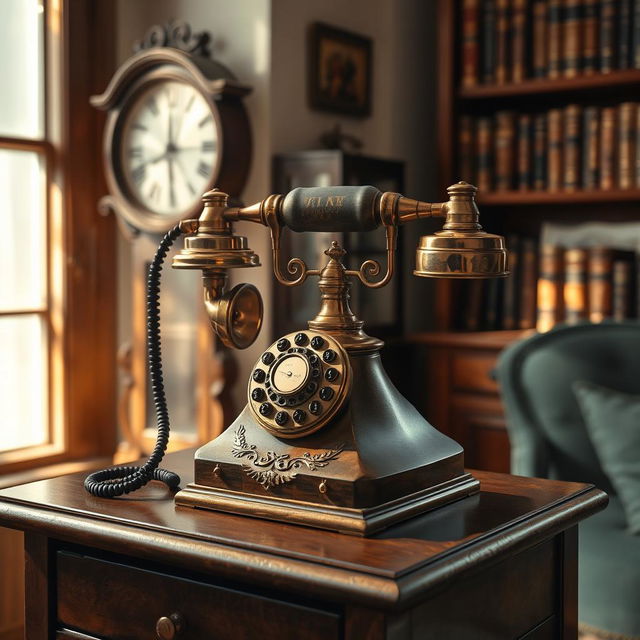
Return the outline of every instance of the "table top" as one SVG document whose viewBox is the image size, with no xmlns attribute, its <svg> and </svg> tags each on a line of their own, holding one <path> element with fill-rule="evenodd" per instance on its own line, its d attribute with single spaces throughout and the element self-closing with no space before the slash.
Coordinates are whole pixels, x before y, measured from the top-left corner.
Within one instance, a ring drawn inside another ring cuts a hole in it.
<svg viewBox="0 0 640 640">
<path fill-rule="evenodd" d="M 88 495 L 82 484 L 85 474 L 74 474 L 0 490 L 0 525 L 37 532 L 57 539 L 224 576 L 228 578 L 290 590 L 302 588 L 321 597 L 339 592 L 342 598 L 371 606 L 392 607 L 409 603 L 429 589 L 469 571 L 545 540 L 605 507 L 607 495 L 590 485 L 520 477 L 479 471 L 472 472 L 481 482 L 480 493 L 426 513 L 368 538 L 364 538 L 252 518 L 174 506 L 173 494 L 156 482 L 136 492 L 113 500 Z M 180 474 L 183 485 L 193 480 L 193 449 L 167 455 L 163 466 Z"/>
</svg>

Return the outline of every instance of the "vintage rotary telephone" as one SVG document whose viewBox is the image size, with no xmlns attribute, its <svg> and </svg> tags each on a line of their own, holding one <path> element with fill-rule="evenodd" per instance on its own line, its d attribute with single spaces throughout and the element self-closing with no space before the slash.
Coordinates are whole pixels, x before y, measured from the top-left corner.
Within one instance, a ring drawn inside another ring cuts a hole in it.
<svg viewBox="0 0 640 640">
<path fill-rule="evenodd" d="M 390 382 L 380 362 L 381 340 L 367 335 L 349 307 L 350 277 L 373 289 L 386 285 L 393 275 L 398 226 L 433 216 L 446 217 L 443 230 L 419 240 L 414 275 L 430 277 L 481 278 L 507 275 L 506 254 L 503 238 L 482 231 L 475 199 L 476 187 L 462 181 L 448 188 L 448 202 L 425 203 L 368 186 L 354 187 L 296 188 L 285 196 L 275 194 L 247 208 L 228 207 L 228 195 L 215 189 L 203 195 L 204 209 L 198 220 L 185 220 L 164 236 L 150 269 L 148 284 L 148 322 L 149 362 L 158 420 L 158 441 L 150 459 L 141 467 L 119 467 L 90 475 L 84 484 L 92 494 L 109 497 L 133 491 L 155 477 L 176 489 L 180 478 L 158 467 L 168 441 L 169 421 L 164 395 L 160 356 L 158 296 L 161 265 L 170 246 L 181 233 L 187 234 L 183 249 L 173 258 L 173 268 L 202 270 L 205 305 L 214 331 L 227 346 L 244 349 L 255 341 L 261 327 L 263 304 L 257 288 L 243 283 L 226 292 L 229 269 L 260 266 L 259 258 L 247 245 L 246 237 L 234 235 L 233 222 L 243 220 L 265 225 L 271 232 L 274 275 L 283 286 L 298 286 L 311 276 L 317 276 L 322 308 L 307 327 L 282 337 L 264 351 L 253 369 L 248 385 L 248 404 L 225 432 L 195 452 L 195 482 L 176 493 L 175 504 L 283 521 L 356 534 L 367 535 L 419 513 L 476 492 L 480 483 L 463 469 L 463 448 L 430 425 Z M 311 269 L 296 256 L 282 269 L 280 244 L 284 227 L 296 232 L 368 232 L 382 226 L 386 231 L 387 265 L 382 277 L 380 263 L 367 259 L 358 270 L 347 270 L 341 262 L 345 252 L 335 241 L 325 252 L 328 261 L 322 270 Z"/>
</svg>

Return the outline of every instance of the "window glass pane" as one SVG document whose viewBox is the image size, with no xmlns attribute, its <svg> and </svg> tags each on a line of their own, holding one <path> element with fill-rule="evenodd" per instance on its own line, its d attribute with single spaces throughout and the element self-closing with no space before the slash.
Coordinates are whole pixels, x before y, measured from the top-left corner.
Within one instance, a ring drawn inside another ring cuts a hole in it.
<svg viewBox="0 0 640 640">
<path fill-rule="evenodd" d="M 19 137 L 43 137 L 44 76 L 43 69 L 43 8 L 40 0 L 0 0 L 0 85 L 4 88 L 0 106 L 0 135 Z"/>
<path fill-rule="evenodd" d="M 46 230 L 45 187 L 40 157 L 36 152 L 0 150 L 0 221 L 3 231 L 3 240 L 0 250 L 0 310 L 14 310 L 42 308 L 46 300 Z"/>
<path fill-rule="evenodd" d="M 46 334 L 42 315 L 0 316 L 0 404 L 3 408 L 2 424 L 0 430 L 0 452 L 44 443 L 48 440 L 47 410 L 48 392 Z"/>
</svg>

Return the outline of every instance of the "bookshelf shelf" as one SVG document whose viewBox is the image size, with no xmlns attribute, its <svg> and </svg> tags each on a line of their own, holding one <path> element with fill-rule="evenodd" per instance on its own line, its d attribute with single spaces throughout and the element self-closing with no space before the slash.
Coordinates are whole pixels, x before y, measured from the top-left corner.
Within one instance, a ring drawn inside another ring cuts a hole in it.
<svg viewBox="0 0 640 640">
<path fill-rule="evenodd" d="M 568 192 L 524 191 L 511 191 L 483 193 L 478 193 L 478 204 L 489 206 L 531 205 L 574 204 L 597 203 L 602 204 L 620 202 L 640 202 L 640 189 L 616 189 L 612 190 L 580 190 Z"/>
<path fill-rule="evenodd" d="M 615 71 L 604 74 L 600 73 L 572 78 L 544 79 L 531 79 L 516 83 L 498 85 L 492 84 L 463 87 L 458 88 L 458 97 L 464 101 L 472 101 L 514 97 L 529 99 L 533 96 L 538 95 L 570 94 L 574 93 L 579 94 L 598 92 L 608 89 L 620 89 L 634 87 L 640 87 L 640 70 L 631 70 Z"/>
</svg>

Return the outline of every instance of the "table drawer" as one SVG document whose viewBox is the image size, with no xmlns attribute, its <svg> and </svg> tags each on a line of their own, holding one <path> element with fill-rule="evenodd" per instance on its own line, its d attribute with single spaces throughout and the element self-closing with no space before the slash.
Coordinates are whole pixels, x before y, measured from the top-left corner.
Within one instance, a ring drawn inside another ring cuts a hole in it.
<svg viewBox="0 0 640 640">
<path fill-rule="evenodd" d="M 294 604 L 125 565 L 67 552 L 58 552 L 57 557 L 57 616 L 59 629 L 73 629 L 96 636 L 127 640 L 156 638 L 156 623 L 161 618 L 179 614 L 184 623 L 182 631 L 175 636 L 176 640 L 238 640 L 244 638 L 260 638 L 264 640 L 339 638 L 341 633 L 341 617 L 336 613 Z"/>
<path fill-rule="evenodd" d="M 493 375 L 497 359 L 497 354 L 492 352 L 457 351 L 452 354 L 451 364 L 453 389 L 498 395 L 499 391 L 498 385 Z"/>
</svg>

